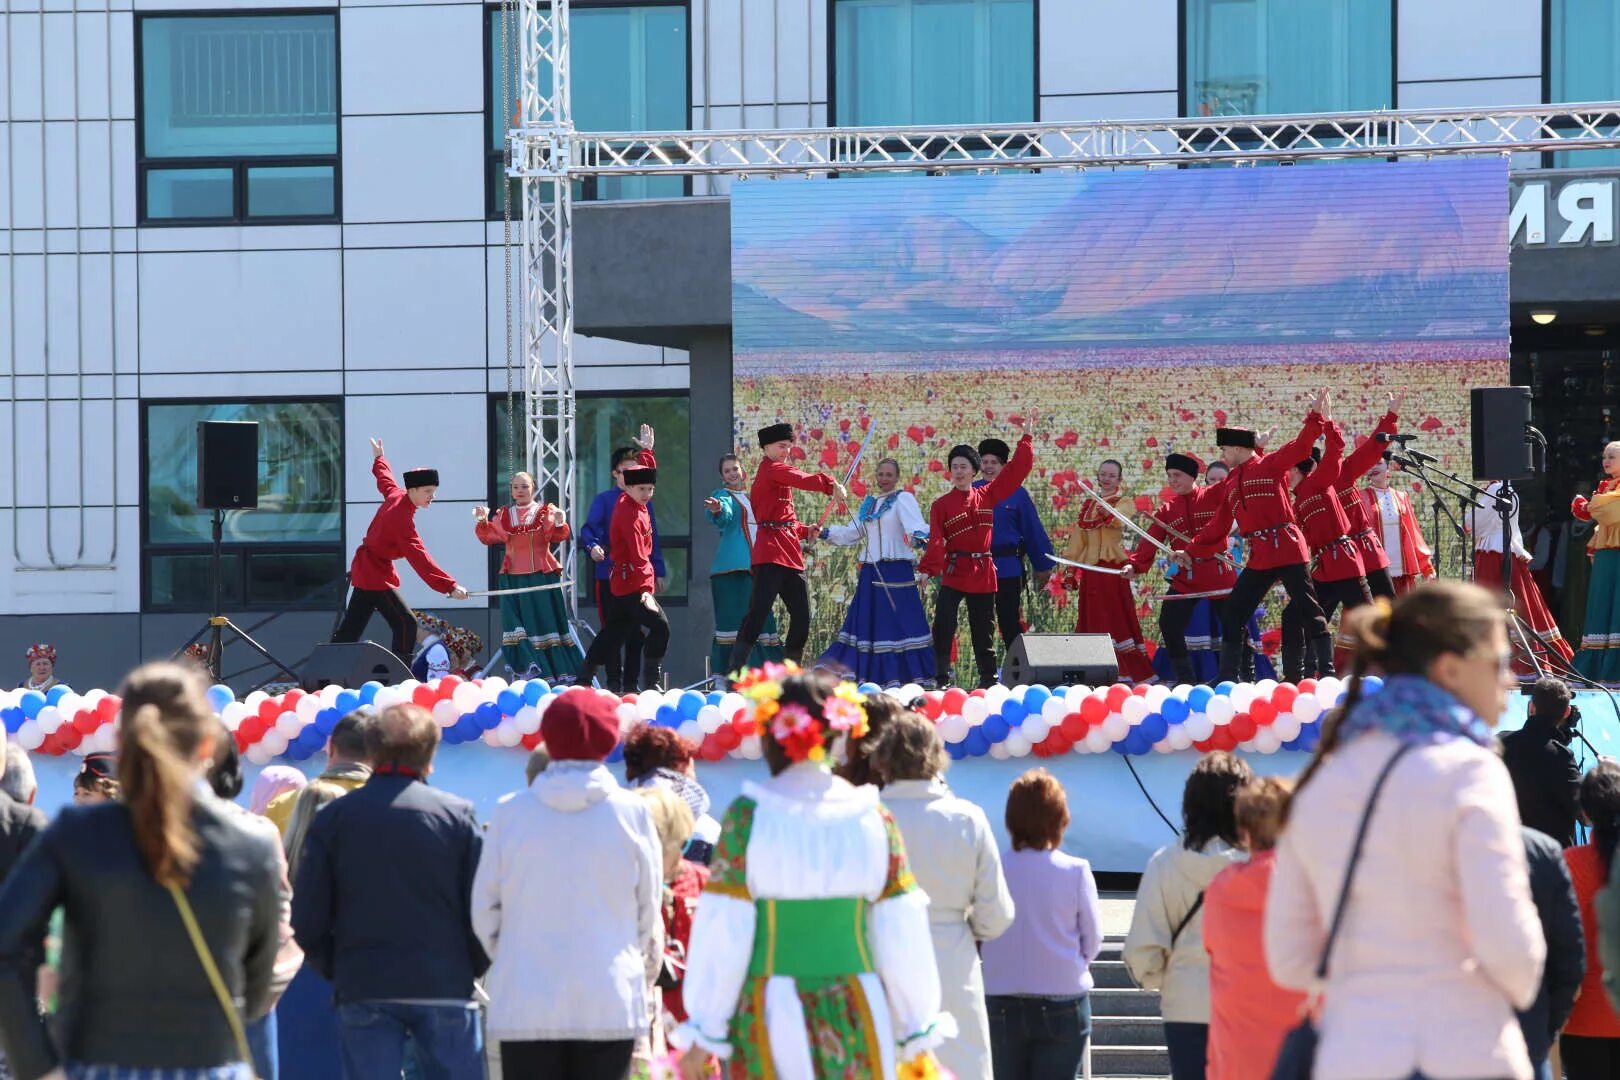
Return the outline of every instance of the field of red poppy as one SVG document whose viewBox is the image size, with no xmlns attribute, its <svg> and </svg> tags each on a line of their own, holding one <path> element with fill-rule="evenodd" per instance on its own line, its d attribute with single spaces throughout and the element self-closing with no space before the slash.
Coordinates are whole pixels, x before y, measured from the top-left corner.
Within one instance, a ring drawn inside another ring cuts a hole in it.
<svg viewBox="0 0 1620 1080">
<path fill-rule="evenodd" d="M 1090 365 L 1074 368 L 1027 362 L 1011 351 L 959 371 L 898 370 L 867 355 L 849 357 L 847 370 L 821 356 L 814 371 L 750 374 L 773 369 L 757 354 L 748 358 L 735 385 L 737 443 L 746 461 L 757 458 L 754 430 L 777 419 L 794 423 L 799 438 L 792 455 L 801 467 L 843 475 L 870 433 L 871 437 L 850 491 L 861 496 L 879 460 L 891 456 L 901 463 L 902 481 L 926 508 L 947 487 L 945 457 L 950 446 L 994 435 L 1012 443 L 1024 429 L 1035 435 L 1036 464 L 1027 486 L 1059 551 L 1078 509 L 1080 479 L 1092 476 L 1101 459 L 1119 459 L 1138 519 L 1145 520 L 1163 490 L 1162 458 L 1171 450 L 1213 459 L 1214 428 L 1227 423 L 1271 432 L 1272 446 L 1292 438 L 1317 388 L 1327 386 L 1333 393 L 1332 413 L 1355 443 L 1365 437 L 1385 411 L 1390 393 L 1406 393 L 1401 427 L 1418 435 L 1417 448 L 1439 459 L 1443 468 L 1466 475 L 1469 463 L 1468 388 L 1504 382 L 1506 361 L 1429 359 L 1394 362 L 1350 362 L 1320 359 L 1297 363 Z M 814 612 L 808 656 L 820 651 L 839 627 L 856 578 L 856 550 L 822 545 L 814 553 L 809 574 Z M 1072 598 L 1056 588 L 1025 611 L 1036 630 L 1057 631 L 1072 627 Z M 1144 631 L 1154 640 L 1156 605 L 1148 599 L 1164 590 L 1157 569 L 1136 585 Z M 821 519 L 826 501 L 800 495 L 799 515 L 810 522 Z M 1459 543 L 1445 539 L 1444 565 L 1458 566 Z M 1422 485 L 1402 476 L 1396 485 L 1418 492 Z M 834 506 L 832 521 L 855 508 Z"/>
</svg>

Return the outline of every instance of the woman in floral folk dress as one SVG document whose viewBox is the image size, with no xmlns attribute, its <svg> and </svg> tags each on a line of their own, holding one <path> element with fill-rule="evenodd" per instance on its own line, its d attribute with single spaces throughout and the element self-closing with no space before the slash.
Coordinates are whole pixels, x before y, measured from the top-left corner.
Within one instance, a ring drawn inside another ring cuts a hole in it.
<svg viewBox="0 0 1620 1080">
<path fill-rule="evenodd" d="M 787 1080 L 834 1080 L 934 1076 L 939 1071 L 931 1050 L 956 1032 L 955 1020 L 941 1012 L 941 990 L 930 941 L 927 898 L 909 871 L 900 832 L 872 786 L 854 787 L 829 772 L 829 743 L 840 733 L 859 738 L 866 725 L 863 700 L 852 685 L 783 665 L 766 665 L 733 686 L 750 700 L 773 778 L 748 784 L 726 812 L 707 887 L 697 908 L 683 993 L 689 1019 L 670 1039 L 684 1050 L 682 1076 L 696 1079 L 717 1056 L 732 1079 L 772 1077 Z"/>
</svg>

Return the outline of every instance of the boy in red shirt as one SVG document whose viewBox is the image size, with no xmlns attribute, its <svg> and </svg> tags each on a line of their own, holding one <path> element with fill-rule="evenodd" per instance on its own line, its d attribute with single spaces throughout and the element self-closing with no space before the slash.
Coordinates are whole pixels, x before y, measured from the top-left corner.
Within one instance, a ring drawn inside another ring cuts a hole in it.
<svg viewBox="0 0 1620 1080">
<path fill-rule="evenodd" d="M 354 556 L 350 573 L 352 588 L 343 619 L 331 639 L 334 643 L 359 641 L 373 612 L 380 612 L 392 631 L 392 651 L 406 666 L 412 662 L 418 627 L 412 611 L 399 593 L 400 581 L 392 563 L 404 557 L 429 587 L 458 601 L 469 594 L 430 557 L 416 530 L 414 514 L 432 503 L 440 480 L 436 469 L 412 469 L 404 474 L 405 485 L 401 488 L 384 456 L 382 440 L 372 439 L 373 471 L 383 501 Z"/>
<path fill-rule="evenodd" d="M 652 527 L 648 506 L 654 495 L 657 476 L 652 427 L 642 424 L 637 466 L 623 471 L 623 491 L 611 517 L 608 550 L 613 563 L 608 581 L 610 595 L 604 609 L 603 625 L 585 657 L 578 678 L 579 685 L 591 686 L 601 665 L 621 650 L 625 636 L 637 628 L 645 633 L 640 690 L 661 687 L 662 665 L 670 637 L 669 621 L 653 595 L 657 578 L 651 562 L 653 546 Z"/>
</svg>

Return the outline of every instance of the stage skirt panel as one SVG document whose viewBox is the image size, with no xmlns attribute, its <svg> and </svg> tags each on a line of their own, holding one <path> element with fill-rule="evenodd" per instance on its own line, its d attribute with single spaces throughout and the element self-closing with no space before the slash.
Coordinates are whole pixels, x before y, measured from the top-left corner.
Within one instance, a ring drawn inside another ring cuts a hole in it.
<svg viewBox="0 0 1620 1080">
<path fill-rule="evenodd" d="M 533 670 L 548 681 L 574 676 L 584 658 L 571 636 L 563 590 L 559 588 L 501 596 L 503 633 L 502 651 L 506 664 L 517 677 L 527 677 Z M 521 588 L 558 583 L 561 572 L 538 572 L 519 575 L 500 574 L 498 580 L 499 589 Z"/>
<path fill-rule="evenodd" d="M 1192 603 L 1194 608 L 1185 636 L 1190 660 L 1197 680 L 1212 686 L 1218 682 L 1222 628 L 1219 609 L 1225 598 L 1215 598 L 1190 601 L 1170 601 L 1176 603 Z M 1255 680 L 1280 679 L 1275 667 L 1263 650 L 1259 618 L 1257 614 L 1248 620 L 1247 636 L 1255 662 Z M 1170 656 L 1161 644 L 1153 658 L 1154 670 L 1161 680 L 1172 686 L 1178 682 Z"/>
<path fill-rule="evenodd" d="M 1593 557 L 1587 602 L 1585 626 L 1581 641 L 1581 650 L 1575 660 L 1576 669 L 1587 678 L 1613 686 L 1620 686 L 1620 548 L 1597 549 Z"/>
<path fill-rule="evenodd" d="M 1513 562 L 1511 588 L 1515 601 L 1515 611 L 1533 636 L 1533 644 L 1556 656 L 1566 665 L 1574 658 L 1574 651 L 1565 639 L 1546 605 L 1541 592 L 1530 572 L 1528 560 L 1514 558 Z M 1481 586 L 1499 591 L 1504 588 L 1501 552 L 1477 550 L 1475 562 L 1475 582 Z M 1522 659 L 1515 658 L 1514 673 L 1523 676 L 1534 675 L 1534 668 Z"/>
<path fill-rule="evenodd" d="M 853 601 L 842 626 L 818 662 L 818 666 L 850 674 L 857 682 L 870 682 L 887 687 L 915 683 L 931 683 L 936 676 L 930 627 L 920 594 L 915 585 L 915 566 L 908 560 L 885 560 L 862 564 Z"/>
<path fill-rule="evenodd" d="M 1129 582 L 1121 576 L 1080 569 L 1078 576 L 1076 633 L 1105 633 L 1112 639 L 1122 681 L 1146 683 L 1157 676 L 1145 648 L 1145 640 L 1135 609 L 1135 600 Z M 1108 561 L 1097 565 L 1120 568 L 1125 564 Z"/>
<path fill-rule="evenodd" d="M 710 579 L 714 613 L 715 631 L 711 647 L 710 674 L 724 674 L 741 624 L 749 607 L 752 584 L 751 572 L 746 570 L 712 574 Z M 761 633 L 747 660 L 748 667 L 757 667 L 768 661 L 779 662 L 782 658 L 782 643 L 774 612 L 768 614 Z"/>
</svg>

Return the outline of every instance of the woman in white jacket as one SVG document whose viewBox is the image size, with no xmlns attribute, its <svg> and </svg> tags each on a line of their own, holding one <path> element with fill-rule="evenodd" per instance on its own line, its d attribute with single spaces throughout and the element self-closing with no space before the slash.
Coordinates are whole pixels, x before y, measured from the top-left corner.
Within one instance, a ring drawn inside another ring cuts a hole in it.
<svg viewBox="0 0 1620 1080">
<path fill-rule="evenodd" d="M 620 786 L 602 762 L 620 738 L 615 699 L 587 689 L 573 689 L 551 701 L 540 728 L 553 760 L 529 788 L 505 799 L 494 811 L 474 883 L 472 926 L 490 957 L 488 1037 L 500 1042 L 503 1071 L 510 1077 L 566 1076 L 578 1080 L 618 1080 L 628 1072 L 635 1040 L 649 1029 L 649 976 L 655 974 L 662 955 L 662 846 L 645 801 Z"/>
<path fill-rule="evenodd" d="M 1151 857 L 1141 880 L 1130 928 L 1124 944 L 1123 959 L 1133 979 L 1143 988 L 1159 990 L 1173 1080 L 1202 1080 L 1205 1074 L 1210 1013 L 1209 958 L 1202 939 L 1202 893 L 1216 874 L 1244 856 L 1238 845 L 1234 798 L 1253 776 L 1247 764 L 1233 754 L 1218 751 L 1202 757 L 1187 779 L 1182 802 L 1183 832 L 1180 841 L 1160 849 Z"/>
</svg>

